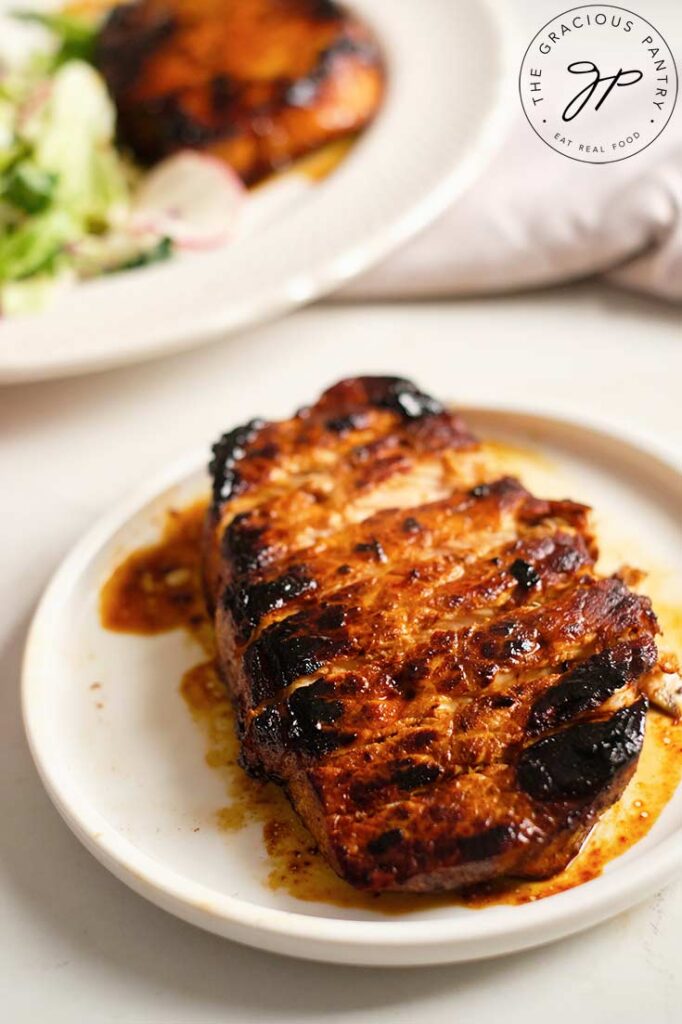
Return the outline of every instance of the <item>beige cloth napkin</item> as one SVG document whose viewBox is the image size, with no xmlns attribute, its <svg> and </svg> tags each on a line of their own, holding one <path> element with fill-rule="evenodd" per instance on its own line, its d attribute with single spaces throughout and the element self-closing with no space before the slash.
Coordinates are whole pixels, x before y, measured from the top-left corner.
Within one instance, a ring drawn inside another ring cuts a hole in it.
<svg viewBox="0 0 682 1024">
<path fill-rule="evenodd" d="M 530 288 L 600 274 L 620 285 L 682 302 L 682 111 L 679 105 L 666 129 L 645 151 L 616 164 L 583 164 L 561 156 L 537 138 L 519 111 L 502 148 L 474 185 L 435 223 L 386 260 L 351 283 L 342 293 L 345 298 L 364 299 L 458 296 Z"/>
</svg>

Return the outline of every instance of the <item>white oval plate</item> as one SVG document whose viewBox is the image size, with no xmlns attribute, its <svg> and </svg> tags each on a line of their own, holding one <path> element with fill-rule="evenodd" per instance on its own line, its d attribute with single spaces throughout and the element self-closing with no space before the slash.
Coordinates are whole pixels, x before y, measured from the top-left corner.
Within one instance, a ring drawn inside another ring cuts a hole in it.
<svg viewBox="0 0 682 1024">
<path fill-rule="evenodd" d="M 258 825 L 227 835 L 215 823 L 215 810 L 226 803 L 224 783 L 204 761 L 204 736 L 190 716 L 177 689 L 181 673 L 203 656 L 182 631 L 150 638 L 107 632 L 98 623 L 98 591 L 121 555 L 156 538 L 166 510 L 206 492 L 205 453 L 184 460 L 104 517 L 69 554 L 47 589 L 33 621 L 25 654 L 23 692 L 25 725 L 34 759 L 50 796 L 75 834 L 104 865 L 140 894 L 179 917 L 220 935 L 271 951 L 319 960 L 369 965 L 406 965 L 460 961 L 497 955 L 544 943 L 587 927 L 622 910 L 661 888 L 682 866 L 682 788 L 645 839 L 609 866 L 599 879 L 535 903 L 471 910 L 456 906 L 424 910 L 395 918 L 368 911 L 298 901 L 263 884 L 269 869 Z M 593 504 L 604 517 L 624 525 L 628 536 L 647 538 L 646 555 L 682 578 L 682 472 L 670 462 L 632 443 L 597 429 L 538 414 L 475 409 L 464 411 L 479 435 L 538 444 L 557 464 L 573 497 Z M 94 694 L 90 687 L 95 680 L 102 685 Z"/>
<path fill-rule="evenodd" d="M 291 191 L 292 182 L 283 182 L 285 195 L 258 198 L 257 225 L 220 250 L 177 257 L 169 263 L 88 282 L 59 295 L 45 312 L 0 323 L 0 382 L 24 381 L 74 374 L 135 361 L 194 346 L 278 314 L 326 293 L 384 256 L 432 220 L 472 180 L 503 135 L 503 124 L 512 93 L 513 35 L 501 14 L 501 0 L 478 0 L 461 5 L 444 0 L 397 3 L 393 0 L 357 0 L 352 6 L 375 27 L 386 57 L 389 83 L 385 103 L 374 125 L 365 133 L 339 167 L 326 181 Z M 13 0 L 0 0 L 0 11 L 22 6 Z"/>
</svg>

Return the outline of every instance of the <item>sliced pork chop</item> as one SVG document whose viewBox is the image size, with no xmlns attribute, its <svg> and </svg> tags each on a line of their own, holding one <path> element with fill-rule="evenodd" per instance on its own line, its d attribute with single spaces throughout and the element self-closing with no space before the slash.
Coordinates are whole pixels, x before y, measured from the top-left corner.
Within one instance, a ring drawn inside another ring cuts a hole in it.
<svg viewBox="0 0 682 1024">
<path fill-rule="evenodd" d="M 492 477 L 486 456 L 459 417 L 403 379 L 366 377 L 342 381 L 288 421 L 255 422 L 226 434 L 213 449 L 213 500 L 206 526 L 205 576 L 208 596 L 215 613 L 220 669 L 237 708 L 244 766 L 252 772 L 279 781 L 335 871 L 355 886 L 372 891 L 450 889 L 502 875 L 536 878 L 556 873 L 574 857 L 599 815 L 618 798 L 635 770 L 644 735 L 647 703 L 641 687 L 657 666 L 656 621 L 649 599 L 631 592 L 620 576 L 602 578 L 595 570 L 596 546 L 585 505 L 536 499 L 516 479 Z"/>
</svg>

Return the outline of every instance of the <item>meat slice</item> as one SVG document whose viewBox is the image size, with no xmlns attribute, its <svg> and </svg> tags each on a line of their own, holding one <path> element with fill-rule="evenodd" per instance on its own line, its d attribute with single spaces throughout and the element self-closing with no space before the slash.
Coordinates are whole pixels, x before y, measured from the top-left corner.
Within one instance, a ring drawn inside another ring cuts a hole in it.
<svg viewBox="0 0 682 1024">
<path fill-rule="evenodd" d="M 248 184 L 332 140 L 357 132 L 372 119 L 381 101 L 384 78 L 378 47 L 368 27 L 331 0 L 140 0 L 115 7 L 103 25 L 97 41 L 95 58 L 116 103 L 121 139 L 147 164 L 184 148 L 200 148 L 228 162 Z"/>
<path fill-rule="evenodd" d="M 601 577 L 594 568 L 597 551 L 585 505 L 535 498 L 517 480 L 492 475 L 488 457 L 459 417 L 403 379 L 366 377 L 343 381 L 323 394 L 315 405 L 280 423 L 253 422 L 226 435 L 213 448 L 213 501 L 206 523 L 205 572 L 207 595 L 215 616 L 220 668 L 237 710 L 244 765 L 249 771 L 279 781 L 335 871 L 357 887 L 374 891 L 451 889 L 501 875 L 542 878 L 561 870 L 578 851 L 598 816 L 619 797 L 635 769 L 644 736 L 647 702 L 641 687 L 657 667 L 657 622 L 648 598 L 635 594 L 619 576 Z"/>
</svg>

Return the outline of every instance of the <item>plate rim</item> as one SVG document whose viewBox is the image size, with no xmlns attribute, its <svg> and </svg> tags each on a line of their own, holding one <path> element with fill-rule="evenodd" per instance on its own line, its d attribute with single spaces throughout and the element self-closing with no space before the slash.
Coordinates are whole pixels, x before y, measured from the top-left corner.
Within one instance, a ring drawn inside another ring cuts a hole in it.
<svg viewBox="0 0 682 1024">
<path fill-rule="evenodd" d="M 389 954 L 401 950 L 405 956 L 394 965 L 449 962 L 479 959 L 539 945 L 583 930 L 641 901 L 668 883 L 682 865 L 682 827 L 660 841 L 646 856 L 566 891 L 525 905 L 489 908 L 505 911 L 504 925 L 497 915 L 478 910 L 465 918 L 416 919 L 412 917 L 350 920 L 262 906 L 243 898 L 218 892 L 159 862 L 123 836 L 84 798 L 80 799 L 63 768 L 49 764 L 33 693 L 40 687 L 41 662 L 48 647 L 41 634 L 50 630 L 49 620 L 88 564 L 122 527 L 165 492 L 190 480 L 206 464 L 208 448 L 187 452 L 131 492 L 96 521 L 66 554 L 43 592 L 29 628 L 22 665 L 21 686 L 22 715 L 29 748 L 42 783 L 65 822 L 96 859 L 133 890 L 164 909 L 203 928 L 250 945 L 308 959 L 390 965 Z M 515 402 L 456 404 L 463 415 L 506 414 L 578 428 L 650 458 L 682 481 L 682 457 L 656 435 L 620 425 L 611 418 L 579 415 L 555 405 L 552 409 Z M 316 943 L 315 950 L 286 949 L 283 939 Z M 383 948 L 386 957 L 367 959 L 371 947 Z"/>
<path fill-rule="evenodd" d="M 213 308 L 202 315 L 201 322 L 188 330 L 182 325 L 165 324 L 162 330 L 148 331 L 146 343 L 119 349 L 71 354 L 64 346 L 55 358 L 35 360 L 4 362 L 0 346 L 0 386 L 64 378 L 136 364 L 194 349 L 228 338 L 239 332 L 268 322 L 326 296 L 391 254 L 429 225 L 455 200 L 462 194 L 493 157 L 504 141 L 506 128 L 511 124 L 516 95 L 509 86 L 516 78 L 517 51 L 520 35 L 517 21 L 505 0 L 475 0 L 486 15 L 491 33 L 496 42 L 497 73 L 492 85 L 490 106 L 464 152 L 419 199 L 413 201 L 406 211 L 375 229 L 369 239 L 346 244 L 329 255 L 322 265 L 310 265 L 304 270 L 276 281 L 267 293 L 265 302 L 234 300 L 227 307 Z M 29 318 L 45 335 L 50 332 L 51 317 L 59 314 L 49 308 Z M 4 323 L 14 333 L 13 344 L 19 351 L 22 319 L 18 317 Z M 0 14 L 12 5 L 8 0 L 0 0 Z M 145 269 L 151 275 L 164 272 L 163 266 Z M 372 11 L 362 9 L 361 13 L 371 24 Z M 96 310 L 98 297 L 92 297 L 91 306 Z M 103 278 L 97 278 L 89 284 L 100 285 Z"/>
</svg>

